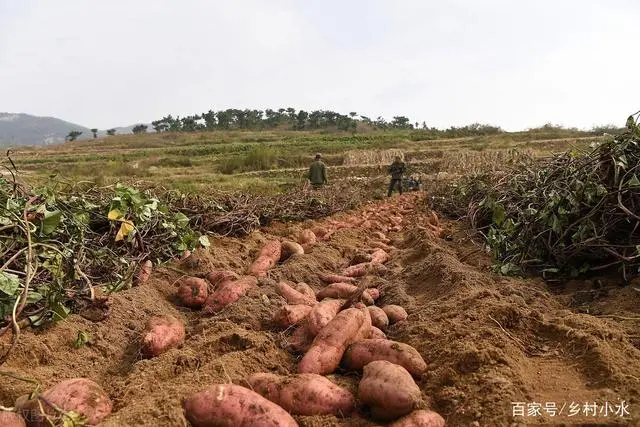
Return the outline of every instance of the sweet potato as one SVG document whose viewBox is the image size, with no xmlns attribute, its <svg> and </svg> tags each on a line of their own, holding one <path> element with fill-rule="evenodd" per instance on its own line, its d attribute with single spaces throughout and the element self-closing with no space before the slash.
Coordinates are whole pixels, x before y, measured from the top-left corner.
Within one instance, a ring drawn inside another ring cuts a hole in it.
<svg viewBox="0 0 640 427">
<path fill-rule="evenodd" d="M 378 328 L 374 326 L 372 326 L 372 330 L 371 339 L 387 339 L 386 335 L 383 331 Z"/>
<path fill-rule="evenodd" d="M 340 283 L 333 283 L 328 285 L 324 288 L 319 291 L 316 295 L 317 300 L 321 301 L 325 298 L 348 298 L 353 292 L 357 290 L 357 286 L 351 284 L 338 282 Z"/>
<path fill-rule="evenodd" d="M 248 268 L 248 274 L 258 277 L 264 277 L 267 275 L 267 271 L 274 267 L 277 261 L 269 257 L 261 256 L 256 259 Z"/>
<path fill-rule="evenodd" d="M 309 229 L 305 229 L 300 232 L 297 239 L 298 243 L 304 246 L 304 245 L 313 246 L 317 241 L 317 237 L 313 231 Z"/>
<path fill-rule="evenodd" d="M 382 264 L 386 263 L 389 259 L 390 258 L 389 256 L 384 250 L 380 249 L 376 249 L 371 255 L 371 263 L 376 264 Z"/>
<path fill-rule="evenodd" d="M 281 307 L 274 313 L 273 318 L 274 323 L 283 328 L 287 328 L 296 324 L 302 321 L 309 313 L 312 309 L 312 307 L 308 305 L 300 304 L 295 305 L 286 305 Z"/>
<path fill-rule="evenodd" d="M 417 377 L 422 375 L 426 371 L 427 365 L 416 349 L 407 344 L 384 339 L 365 339 L 352 344 L 347 348 L 342 361 L 344 367 L 353 370 L 359 370 L 371 362 L 379 360 L 385 360 L 404 367 L 409 373 Z"/>
<path fill-rule="evenodd" d="M 326 227 L 318 226 L 314 226 L 311 230 L 319 240 L 325 240 L 329 238 L 333 232 L 333 231 Z"/>
<path fill-rule="evenodd" d="M 139 271 L 137 275 L 137 283 L 138 285 L 143 284 L 148 280 L 152 272 L 153 264 L 151 260 L 146 260 L 140 267 Z"/>
<path fill-rule="evenodd" d="M 338 366 L 346 348 L 354 341 L 365 319 L 364 311 L 354 308 L 350 308 L 340 312 L 318 333 L 309 349 L 300 362 L 298 368 L 298 373 L 315 373 L 321 375 L 331 374 Z"/>
<path fill-rule="evenodd" d="M 295 353 L 299 353 L 306 352 L 310 347 L 315 335 L 310 333 L 307 322 L 303 321 L 288 339 L 285 348 L 289 351 Z"/>
<path fill-rule="evenodd" d="M 47 416 L 54 420 L 59 418 L 59 412 L 50 404 L 54 405 L 67 412 L 73 411 L 86 417 L 86 425 L 98 425 L 111 413 L 113 405 L 109 397 L 102 387 L 90 379 L 84 378 L 74 378 L 62 381 L 41 393 L 41 398 L 28 399 L 28 395 L 18 398 L 15 404 L 17 409 L 29 422 L 29 427 L 43 427 L 52 425 L 47 421 Z M 40 410 L 39 400 L 45 413 Z"/>
<path fill-rule="evenodd" d="M 166 316 L 153 316 L 147 323 L 143 340 L 143 351 L 147 356 L 156 357 L 174 347 L 178 347 L 183 343 L 185 336 L 185 331 L 183 323 L 178 319 L 173 316 L 168 315 Z"/>
<path fill-rule="evenodd" d="M 290 304 L 303 304 L 312 306 L 316 304 L 316 300 L 315 299 L 296 290 L 291 286 L 284 282 L 279 282 L 276 286 L 276 292 L 284 298 Z"/>
<path fill-rule="evenodd" d="M 205 277 L 214 287 L 221 283 L 225 281 L 229 281 L 238 280 L 239 276 L 235 273 L 231 271 L 227 270 L 214 270 L 206 275 Z"/>
<path fill-rule="evenodd" d="M 274 239 L 265 244 L 260 251 L 256 260 L 251 265 L 248 270 L 249 274 L 260 277 L 265 276 L 267 271 L 275 266 L 280 259 L 281 255 L 281 241 Z"/>
<path fill-rule="evenodd" d="M 315 300 L 316 298 L 315 291 L 307 284 L 303 282 L 302 282 L 292 285 L 293 288 L 304 295 L 306 295 Z"/>
<path fill-rule="evenodd" d="M 214 292 L 210 294 L 205 303 L 203 312 L 207 314 L 212 314 L 218 312 L 228 305 L 234 303 L 244 295 L 248 290 L 257 286 L 257 279 L 252 276 L 243 276 L 239 279 L 234 281 L 223 281 Z"/>
<path fill-rule="evenodd" d="M 27 427 L 25 420 L 20 414 L 13 412 L 4 411 L 0 411 L 0 426 L 7 427 Z"/>
<path fill-rule="evenodd" d="M 408 371 L 403 367 L 384 360 L 378 360 L 367 364 L 363 369 L 363 375 L 358 388 L 358 395 L 360 402 L 371 407 L 372 417 L 382 420 L 391 420 L 410 413 L 421 400 L 420 390 Z"/>
<path fill-rule="evenodd" d="M 382 330 L 386 330 L 389 325 L 389 320 L 385 312 L 380 308 L 376 306 L 369 306 L 368 309 L 370 313 L 372 320 L 372 325 Z"/>
<path fill-rule="evenodd" d="M 345 301 L 342 299 L 326 299 L 315 305 L 307 316 L 309 332 L 315 336 L 319 333 L 322 328 L 324 327 L 337 315 Z"/>
<path fill-rule="evenodd" d="M 359 342 L 357 341 L 365 340 L 370 338 L 372 333 L 372 322 L 370 313 L 366 307 L 362 303 L 358 303 L 355 307 L 359 308 L 364 315 L 364 320 L 362 324 L 355 337 L 354 342 Z"/>
<path fill-rule="evenodd" d="M 205 302 L 208 296 L 208 283 L 203 279 L 192 277 L 188 277 L 181 280 L 178 290 L 178 296 L 179 298 L 185 306 L 197 308 L 202 306 Z"/>
<path fill-rule="evenodd" d="M 374 301 L 378 299 L 381 295 L 381 293 L 379 289 L 377 288 L 369 288 L 368 287 L 367 292 L 369 295 Z"/>
<path fill-rule="evenodd" d="M 253 391 L 241 386 L 232 384 L 215 384 L 205 390 L 190 396 L 184 402 L 185 417 L 195 427 L 210 427 L 214 426 L 225 427 L 249 426 L 262 427 L 273 427 L 277 426 L 290 427 L 298 427 L 296 421 L 284 409 Z"/>
<path fill-rule="evenodd" d="M 382 310 L 386 313 L 389 320 L 389 324 L 393 324 L 397 322 L 405 320 L 408 316 L 407 312 L 405 311 L 403 307 L 396 305 L 387 305 L 382 307 Z"/>
<path fill-rule="evenodd" d="M 348 277 L 340 275 L 334 274 L 319 273 L 319 278 L 324 282 L 328 284 L 341 282 L 346 283 L 350 283 L 355 282 L 356 279 L 352 277 Z"/>
<path fill-rule="evenodd" d="M 385 271 L 386 269 L 383 264 L 377 263 L 363 263 L 348 267 L 340 274 L 350 277 L 360 277 L 365 276 L 369 274 L 378 274 Z"/>
<path fill-rule="evenodd" d="M 445 427 L 445 420 L 440 415 L 435 412 L 427 410 L 416 410 L 389 425 L 389 427 Z"/>
<path fill-rule="evenodd" d="M 356 253 L 352 258 L 349 264 L 350 265 L 355 265 L 364 263 L 368 263 L 372 261 L 372 255 L 362 252 L 356 252 Z"/>
<path fill-rule="evenodd" d="M 281 245 L 281 252 L 280 261 L 284 261 L 294 255 L 300 255 L 304 254 L 304 248 L 299 244 L 295 242 L 289 241 L 283 241 Z"/>
<path fill-rule="evenodd" d="M 269 400 L 277 404 L 290 413 L 296 415 L 324 415 L 347 416 L 351 414 L 355 407 L 355 399 L 349 391 L 335 384 L 325 377 L 311 373 L 280 376 L 269 373 L 257 373 L 248 378 L 248 382 L 253 390 Z"/>
</svg>

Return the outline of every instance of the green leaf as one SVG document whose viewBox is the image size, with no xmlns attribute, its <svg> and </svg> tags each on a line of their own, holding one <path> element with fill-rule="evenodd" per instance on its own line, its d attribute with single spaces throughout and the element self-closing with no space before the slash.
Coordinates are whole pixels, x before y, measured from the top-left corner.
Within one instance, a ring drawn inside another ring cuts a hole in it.
<svg viewBox="0 0 640 427">
<path fill-rule="evenodd" d="M 182 228 L 188 225 L 189 221 L 188 217 L 182 213 L 180 212 L 179 212 L 175 214 L 175 220 L 178 226 Z"/>
<path fill-rule="evenodd" d="M 20 282 L 18 276 L 13 274 L 4 272 L 0 272 L 0 290 L 7 295 L 12 296 L 16 296 L 17 292 L 20 287 Z"/>
<path fill-rule="evenodd" d="M 67 307 L 60 303 L 58 303 L 52 307 L 53 317 L 53 321 L 57 321 L 65 319 L 69 315 L 70 311 Z"/>
<path fill-rule="evenodd" d="M 207 236 L 205 235 L 203 235 L 199 237 L 198 241 L 200 245 L 206 248 L 210 247 L 211 245 L 209 240 Z"/>
<path fill-rule="evenodd" d="M 77 349 L 83 346 L 91 341 L 91 337 L 89 333 L 83 331 L 79 331 L 78 334 L 76 341 L 74 343 L 74 347 Z"/>
<path fill-rule="evenodd" d="M 9 218 L 4 216 L 0 216 L 0 225 L 4 226 L 9 225 L 10 225 L 14 222 L 9 219 Z"/>
<path fill-rule="evenodd" d="M 28 294 L 26 302 L 28 304 L 33 304 L 38 302 L 44 297 L 39 293 L 34 291 L 30 291 Z"/>
<path fill-rule="evenodd" d="M 633 187 L 640 186 L 640 181 L 636 175 L 634 174 L 633 174 L 631 179 L 627 182 L 627 187 Z"/>
<path fill-rule="evenodd" d="M 57 227 L 60 223 L 62 218 L 62 212 L 58 210 L 54 211 L 46 212 L 42 223 L 42 231 L 44 235 L 48 235 L 54 232 Z"/>
<path fill-rule="evenodd" d="M 493 208 L 493 222 L 498 225 L 502 225 L 505 219 L 505 209 L 503 205 L 501 204 L 495 204 Z"/>
</svg>

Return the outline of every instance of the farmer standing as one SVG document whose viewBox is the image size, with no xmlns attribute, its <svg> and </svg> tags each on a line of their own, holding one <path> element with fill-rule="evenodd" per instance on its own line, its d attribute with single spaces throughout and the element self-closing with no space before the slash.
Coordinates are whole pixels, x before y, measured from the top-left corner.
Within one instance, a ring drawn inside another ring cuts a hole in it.
<svg viewBox="0 0 640 427">
<path fill-rule="evenodd" d="M 325 164 L 321 160 L 321 154 L 317 153 L 315 156 L 315 161 L 311 165 L 309 169 L 308 178 L 310 183 L 314 189 L 320 189 L 323 185 L 328 183 L 326 176 L 326 168 Z"/>
<path fill-rule="evenodd" d="M 394 162 L 388 167 L 388 172 L 391 176 L 391 180 L 388 191 L 388 197 L 391 196 L 394 188 L 397 184 L 399 191 L 399 193 L 402 194 L 402 177 L 405 171 L 405 166 L 404 162 L 402 162 L 400 157 L 396 155 Z"/>
</svg>

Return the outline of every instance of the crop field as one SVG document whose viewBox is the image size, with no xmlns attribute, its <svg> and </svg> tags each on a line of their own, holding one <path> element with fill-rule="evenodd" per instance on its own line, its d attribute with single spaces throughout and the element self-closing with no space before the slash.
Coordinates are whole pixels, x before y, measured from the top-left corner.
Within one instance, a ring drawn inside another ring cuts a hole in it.
<svg viewBox="0 0 640 427">
<path fill-rule="evenodd" d="M 440 139 L 419 130 L 354 132 L 268 131 L 222 131 L 119 135 L 40 148 L 21 147 L 8 151 L 0 182 L 0 425 L 11 417 L 25 417 L 30 425 L 185 426 L 215 425 L 222 418 L 235 425 L 332 426 L 389 426 L 640 425 L 640 286 L 637 276 L 640 269 L 640 129 L 636 120 L 615 136 L 547 127 L 524 132 Z M 387 197 L 387 166 L 400 155 L 410 175 L 423 179 L 425 190 Z M 319 191 L 307 188 L 305 175 L 316 151 L 322 153 L 330 183 Z"/>
</svg>

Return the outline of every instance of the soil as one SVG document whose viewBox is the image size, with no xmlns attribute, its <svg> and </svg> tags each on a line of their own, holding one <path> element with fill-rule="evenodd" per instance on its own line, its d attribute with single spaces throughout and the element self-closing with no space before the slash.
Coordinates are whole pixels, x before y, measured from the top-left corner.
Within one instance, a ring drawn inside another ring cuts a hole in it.
<svg viewBox="0 0 640 427">
<path fill-rule="evenodd" d="M 275 236 L 291 238 L 302 229 L 360 218 L 375 209 L 381 216 L 402 215 L 402 231 L 386 234 L 394 248 L 386 271 L 365 279 L 376 283 L 384 294 L 376 304 L 401 304 L 409 314 L 408 319 L 389 327 L 388 338 L 415 346 L 428 364 L 428 371 L 418 382 L 423 392 L 424 406 L 441 414 L 450 426 L 582 425 L 640 425 L 640 338 L 638 334 L 640 286 L 633 282 L 624 288 L 614 279 L 602 278 L 550 287 L 538 279 L 504 278 L 492 272 L 491 260 L 456 223 L 444 222 L 446 238 L 436 238 L 427 231 L 428 205 L 420 195 L 413 194 L 376 202 L 357 212 L 343 213 L 325 221 L 273 225 L 242 239 L 223 237 L 212 239 L 211 250 L 198 252 L 173 266 L 196 276 L 220 267 L 243 274 L 263 244 Z M 45 388 L 70 377 L 87 377 L 101 384 L 114 402 L 113 412 L 102 426 L 187 426 L 182 407 L 182 399 L 215 383 L 245 384 L 246 377 L 256 372 L 294 373 L 298 357 L 283 349 L 289 332 L 276 329 L 270 318 L 276 307 L 284 303 L 268 280 L 216 316 L 203 316 L 200 312 L 178 306 L 174 298 L 179 273 L 159 266 L 146 284 L 110 296 L 110 314 L 99 323 L 75 315 L 46 329 L 24 333 L 3 369 L 41 382 Z M 369 229 L 353 227 L 340 229 L 305 255 L 296 255 L 270 271 L 270 278 L 306 282 L 317 291 L 322 287 L 318 272 L 340 272 L 358 254 L 365 253 L 375 239 Z M 150 315 L 175 315 L 185 322 L 187 338 L 184 345 L 151 360 L 141 357 L 140 337 Z M 346 420 L 334 417 L 295 417 L 301 426 L 365 426 L 382 425 L 371 420 L 365 407 Z M 12 406 L 16 398 L 33 390 L 30 383 L 4 377 L 0 382 L 0 405 Z M 356 393 L 359 373 L 337 371 L 331 378 Z M 88 345 L 75 349 L 73 344 L 82 330 L 92 337 Z M 539 416 L 513 416 L 519 408 L 535 411 L 537 402 L 541 407 Z M 610 412 L 624 401 L 629 414 L 623 417 Z M 597 403 L 597 415 L 585 415 L 584 404 Z M 559 413 L 551 417 L 550 404 L 555 404 Z M 602 412 L 606 401 L 609 415 Z M 394 209 L 411 205 L 414 209 Z"/>
</svg>

